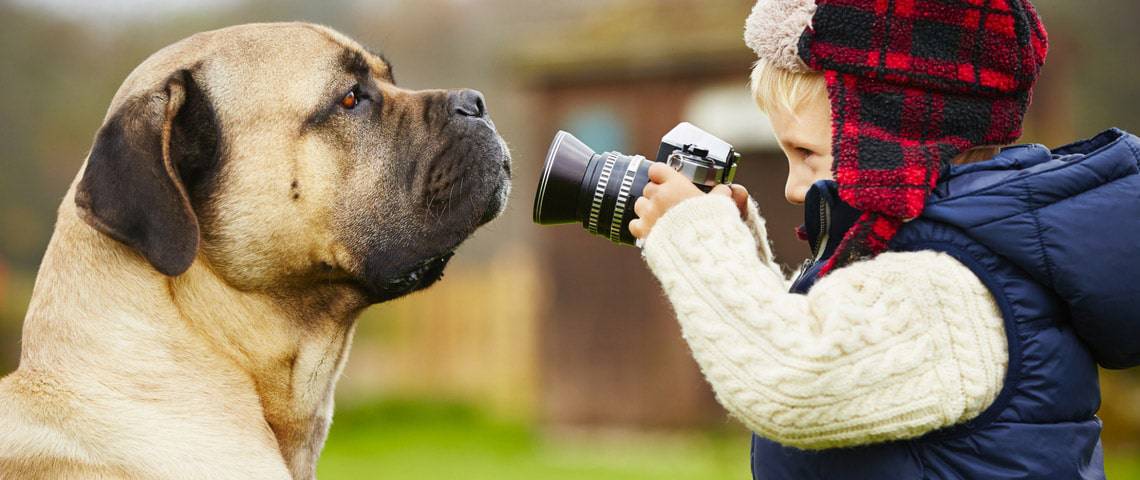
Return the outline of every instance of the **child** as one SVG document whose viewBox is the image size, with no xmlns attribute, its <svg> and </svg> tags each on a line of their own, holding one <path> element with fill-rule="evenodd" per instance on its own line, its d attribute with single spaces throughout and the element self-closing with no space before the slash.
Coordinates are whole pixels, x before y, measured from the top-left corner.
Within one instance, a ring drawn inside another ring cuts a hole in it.
<svg viewBox="0 0 1140 480">
<path fill-rule="evenodd" d="M 789 163 L 787 200 L 806 206 L 805 234 L 817 259 L 789 288 L 769 250 L 764 222 L 742 187 L 719 187 L 706 196 L 672 170 L 655 164 L 630 230 L 645 241 L 643 255 L 672 302 L 687 341 L 723 406 L 755 432 L 751 461 L 755 479 L 1105 478 L 1099 437 L 1097 365 L 1123 369 L 1140 363 L 1140 139 L 1115 129 L 1052 152 L 1038 144 L 998 149 L 1015 141 L 1048 45 L 1045 32 L 1028 0 L 760 0 L 749 18 L 745 38 L 760 58 L 753 74 L 753 93 L 770 118 Z"/>
</svg>

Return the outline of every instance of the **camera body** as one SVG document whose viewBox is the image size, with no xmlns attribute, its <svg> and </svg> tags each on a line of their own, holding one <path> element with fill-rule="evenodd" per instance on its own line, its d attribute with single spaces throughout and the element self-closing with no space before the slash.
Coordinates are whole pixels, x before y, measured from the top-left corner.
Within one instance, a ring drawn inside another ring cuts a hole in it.
<svg viewBox="0 0 1140 480">
<path fill-rule="evenodd" d="M 580 222 L 589 233 L 606 237 L 618 244 L 636 245 L 636 240 L 628 230 L 629 223 L 637 218 L 632 208 L 648 183 L 648 169 L 652 162 L 641 156 L 610 152 L 598 154 L 568 132 L 560 131 L 555 137 L 548 152 L 535 199 L 533 218 L 536 223 L 545 225 Z M 707 192 L 718 184 L 730 184 L 734 179 L 739 157 L 730 144 L 688 123 L 681 123 L 663 137 L 655 161 L 664 163 L 687 177 L 699 188 Z"/>
<path fill-rule="evenodd" d="M 678 125 L 664 136 L 655 161 L 665 163 L 688 178 L 706 193 L 718 184 L 731 184 L 734 179 L 739 156 L 730 144 L 686 122 Z"/>
</svg>

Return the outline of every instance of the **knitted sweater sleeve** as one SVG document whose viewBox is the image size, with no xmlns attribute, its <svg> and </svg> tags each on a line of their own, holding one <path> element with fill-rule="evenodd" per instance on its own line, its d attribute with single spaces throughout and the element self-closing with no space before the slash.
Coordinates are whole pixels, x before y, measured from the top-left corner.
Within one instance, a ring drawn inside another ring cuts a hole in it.
<svg viewBox="0 0 1140 480">
<path fill-rule="evenodd" d="M 747 202 L 747 210 L 746 214 L 745 225 L 751 233 L 756 246 L 757 256 L 763 266 L 775 273 L 782 279 L 784 278 L 780 266 L 776 263 L 767 237 L 766 224 L 765 220 L 759 212 L 757 204 L 753 199 L 749 198 Z M 786 286 L 783 290 L 787 290 Z"/>
<path fill-rule="evenodd" d="M 786 293 L 786 279 L 773 267 L 762 222 L 756 217 L 746 226 L 731 199 L 708 195 L 681 202 L 659 219 L 644 244 L 643 255 L 673 304 L 685 339 L 721 404 L 754 432 L 785 445 L 806 449 L 845 447 L 914 437 L 974 418 L 994 401 L 1001 389 L 1008 359 L 1003 320 L 992 295 L 971 271 L 949 255 L 929 251 L 885 254 L 835 271 L 819 281 L 807 295 Z"/>
</svg>

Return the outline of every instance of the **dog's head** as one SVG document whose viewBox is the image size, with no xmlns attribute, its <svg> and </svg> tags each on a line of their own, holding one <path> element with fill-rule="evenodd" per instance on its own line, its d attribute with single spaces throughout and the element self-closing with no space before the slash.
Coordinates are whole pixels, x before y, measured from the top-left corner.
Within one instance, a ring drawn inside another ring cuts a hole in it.
<svg viewBox="0 0 1140 480">
<path fill-rule="evenodd" d="M 335 284 L 358 290 L 369 302 L 380 302 L 426 287 L 437 280 L 455 248 L 477 228 L 503 211 L 509 189 L 510 161 L 508 151 L 491 122 L 482 95 L 473 90 L 406 90 L 396 86 L 391 64 L 335 31 L 312 24 L 249 24 L 198 34 L 159 51 L 136 69 L 119 89 L 90 153 L 75 196 L 81 217 L 95 228 L 140 252 L 162 274 L 178 276 L 198 260 L 239 289 L 266 290 Z"/>
</svg>

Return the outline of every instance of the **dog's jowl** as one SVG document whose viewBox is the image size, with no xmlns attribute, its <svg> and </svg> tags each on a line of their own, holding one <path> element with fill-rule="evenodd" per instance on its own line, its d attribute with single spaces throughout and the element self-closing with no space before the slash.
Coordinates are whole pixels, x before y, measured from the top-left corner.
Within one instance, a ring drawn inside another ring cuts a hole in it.
<svg viewBox="0 0 1140 480">
<path fill-rule="evenodd" d="M 62 203 L 56 228 L 40 269 L 24 326 L 20 368 L 0 383 L 0 478 L 311 478 L 330 424 L 334 381 L 345 362 L 356 316 L 363 308 L 428 287 L 440 278 L 457 245 L 504 210 L 509 189 L 510 159 L 481 94 L 473 90 L 409 90 L 397 86 L 391 63 L 335 31 L 312 24 L 250 24 L 195 35 L 159 51 L 134 70 L 116 93 L 85 163 Z"/>
</svg>

